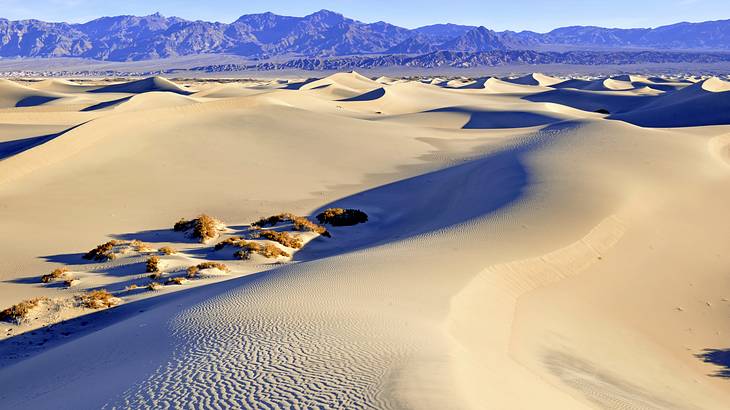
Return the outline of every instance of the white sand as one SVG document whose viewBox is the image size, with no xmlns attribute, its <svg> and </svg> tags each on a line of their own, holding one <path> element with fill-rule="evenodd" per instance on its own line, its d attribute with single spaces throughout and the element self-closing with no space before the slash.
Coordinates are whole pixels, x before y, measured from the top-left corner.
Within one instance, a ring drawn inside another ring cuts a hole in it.
<svg viewBox="0 0 730 410">
<path fill-rule="evenodd" d="M 161 78 L 111 85 L 46 81 L 21 85 L 7 81 L 0 83 L 0 230 L 4 260 L 0 270 L 0 300 L 7 306 L 38 295 L 65 301 L 84 289 L 107 287 L 124 301 L 119 307 L 95 313 L 73 307 L 38 313 L 22 326 L 0 325 L 0 407 L 17 409 L 166 408 L 688 409 L 725 409 L 730 401 L 728 362 L 705 363 L 699 356 L 707 349 L 728 350 L 730 206 L 730 93 L 726 83 L 714 78 L 696 83 L 634 76 L 566 81 L 537 74 L 515 79 L 437 79 L 406 81 L 341 73 L 317 81 L 179 85 Z M 307 235 L 308 244 L 290 259 L 237 261 L 226 254 L 169 230 L 178 219 L 208 212 L 228 224 L 220 239 L 237 234 L 257 218 L 287 211 L 311 216 L 330 206 L 358 208 L 370 214 L 368 223 L 332 229 L 332 239 Z M 232 271 L 157 291 L 123 292 L 125 285 L 146 283 L 145 259 L 163 245 L 175 246 L 181 253 L 161 257 L 166 276 L 208 259 L 227 263 Z M 111 238 L 140 239 L 156 249 L 128 252 L 112 262 L 84 262 L 79 255 Z M 80 281 L 72 290 L 40 284 L 36 278 L 66 264 Z M 47 329 L 38 327 L 63 319 L 71 320 Z"/>
</svg>

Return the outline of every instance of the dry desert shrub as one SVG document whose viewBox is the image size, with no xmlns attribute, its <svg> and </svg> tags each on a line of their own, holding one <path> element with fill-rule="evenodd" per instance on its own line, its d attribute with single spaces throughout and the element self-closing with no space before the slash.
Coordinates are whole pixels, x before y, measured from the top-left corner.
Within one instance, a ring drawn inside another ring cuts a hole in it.
<svg viewBox="0 0 730 410">
<path fill-rule="evenodd" d="M 217 269 L 223 272 L 230 272 L 228 266 L 222 263 L 214 262 L 204 262 L 197 265 L 191 266 L 187 268 L 186 275 L 188 279 L 196 278 L 199 274 L 201 270 L 210 269 Z"/>
<path fill-rule="evenodd" d="M 70 278 L 64 281 L 64 285 L 66 288 L 70 288 L 75 286 L 79 284 L 80 282 L 78 279 Z"/>
<path fill-rule="evenodd" d="M 253 242 L 247 242 L 233 255 L 236 257 L 243 260 L 249 260 L 253 254 L 258 254 L 267 258 L 286 257 L 290 257 L 291 255 L 272 244 L 261 244 Z"/>
<path fill-rule="evenodd" d="M 180 277 L 176 277 L 172 278 L 169 278 L 165 283 L 165 285 L 182 285 L 186 283 L 187 283 L 188 280 L 186 278 Z"/>
<path fill-rule="evenodd" d="M 158 249 L 159 252 L 165 255 L 169 255 L 176 254 L 178 251 L 175 249 L 169 246 L 166 246 Z"/>
<path fill-rule="evenodd" d="M 41 282 L 44 283 L 49 283 L 56 280 L 60 279 L 65 276 L 69 269 L 65 268 L 58 268 L 54 270 L 49 274 L 46 274 L 41 276 Z"/>
<path fill-rule="evenodd" d="M 156 282 L 151 282 L 147 285 L 147 289 L 151 291 L 156 291 L 161 289 L 162 287 L 162 285 L 160 283 Z"/>
<path fill-rule="evenodd" d="M 146 262 L 146 271 L 147 273 L 151 273 L 160 272 L 160 258 L 157 256 L 151 256 Z"/>
<path fill-rule="evenodd" d="M 301 238 L 292 235 L 286 232 L 279 232 L 271 230 L 258 230 L 255 235 L 257 237 L 262 237 L 279 243 L 283 245 L 291 248 L 298 249 L 302 248 L 303 244 Z"/>
<path fill-rule="evenodd" d="M 49 299 L 44 297 L 40 297 L 21 302 L 2 311 L 0 311 L 0 320 L 18 324 L 20 324 L 26 320 L 30 312 L 42 302 Z"/>
<path fill-rule="evenodd" d="M 368 217 L 366 213 L 360 210 L 355 209 L 329 208 L 316 216 L 319 223 L 324 224 L 329 224 L 333 226 L 351 226 L 366 222 L 368 221 Z"/>
<path fill-rule="evenodd" d="M 213 269 L 213 268 L 226 272 L 230 272 L 229 268 L 225 264 L 216 262 L 204 262 L 197 265 L 198 269 L 202 270 L 207 269 Z"/>
<path fill-rule="evenodd" d="M 138 240 L 133 240 L 129 245 L 137 252 L 149 252 L 153 251 L 153 248 L 148 244 Z"/>
<path fill-rule="evenodd" d="M 238 246 L 239 243 L 244 242 L 245 242 L 242 237 L 238 236 L 234 236 L 226 239 L 220 242 L 214 246 L 214 250 L 218 251 L 221 250 L 227 246 Z"/>
<path fill-rule="evenodd" d="M 190 266 L 189 268 L 188 266 L 186 273 L 187 273 L 187 277 L 192 279 L 198 276 L 200 269 L 196 266 Z"/>
<path fill-rule="evenodd" d="M 211 239 L 215 238 L 222 229 L 222 223 L 218 220 L 205 214 L 202 214 L 197 218 L 190 221 L 182 219 L 175 224 L 173 230 L 180 232 L 185 232 L 193 238 L 198 240 L 203 243 Z"/>
<path fill-rule="evenodd" d="M 289 213 L 284 213 L 282 214 L 276 215 L 261 219 L 253 223 L 252 226 L 260 228 L 274 226 L 280 223 L 292 223 L 296 231 L 308 231 L 315 232 L 323 236 L 327 237 L 331 236 L 327 230 L 322 226 L 316 224 L 306 218 Z"/>
<path fill-rule="evenodd" d="M 88 252 L 83 256 L 84 259 L 96 261 L 107 261 L 111 260 L 116 259 L 116 255 L 113 251 L 115 246 L 123 244 L 124 242 L 116 240 L 112 240 L 100 245 Z"/>
<path fill-rule="evenodd" d="M 119 299 L 113 296 L 111 293 L 104 289 L 89 291 L 77 296 L 77 300 L 82 307 L 93 309 L 98 309 L 111 307 L 116 305 L 119 303 Z"/>
</svg>

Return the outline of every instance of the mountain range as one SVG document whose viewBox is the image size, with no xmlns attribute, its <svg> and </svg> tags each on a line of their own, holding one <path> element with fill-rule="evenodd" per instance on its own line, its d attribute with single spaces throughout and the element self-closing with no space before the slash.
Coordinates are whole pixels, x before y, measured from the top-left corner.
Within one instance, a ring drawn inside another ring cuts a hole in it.
<svg viewBox="0 0 730 410">
<path fill-rule="evenodd" d="M 553 51 L 558 50 L 644 50 L 730 51 L 730 19 L 697 23 L 681 23 L 654 28 L 622 29 L 581 26 L 558 28 L 547 33 L 503 31 L 497 32 L 483 27 L 443 24 L 407 29 L 384 22 L 362 23 L 327 9 L 302 17 L 282 16 L 270 13 L 244 15 L 231 23 L 193 21 L 160 15 L 103 17 L 83 24 L 55 23 L 32 20 L 12 21 L 0 18 L 0 57 L 76 57 L 114 61 L 133 61 L 201 54 L 232 54 L 260 60 L 278 57 L 314 57 L 398 54 L 419 55 L 440 51 L 463 52 L 483 52 L 517 50 Z"/>
</svg>

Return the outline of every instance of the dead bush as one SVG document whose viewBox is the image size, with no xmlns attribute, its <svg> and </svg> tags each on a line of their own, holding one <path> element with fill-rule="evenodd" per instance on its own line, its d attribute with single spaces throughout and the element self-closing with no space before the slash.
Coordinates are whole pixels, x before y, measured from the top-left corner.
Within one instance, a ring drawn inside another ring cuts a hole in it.
<svg viewBox="0 0 730 410">
<path fill-rule="evenodd" d="M 165 283 L 165 285 L 182 285 L 186 283 L 187 283 L 187 279 L 182 277 L 175 277 L 173 278 L 169 278 Z"/>
<path fill-rule="evenodd" d="M 68 288 L 74 287 L 75 286 L 79 284 L 81 282 L 77 279 L 71 278 L 64 281 L 64 286 Z"/>
<path fill-rule="evenodd" d="M 153 248 L 148 244 L 138 240 L 135 240 L 131 241 L 130 246 L 137 252 L 149 252 L 153 251 Z"/>
<path fill-rule="evenodd" d="M 160 283 L 156 282 L 151 282 L 147 285 L 147 289 L 151 291 L 156 291 L 162 288 L 162 286 Z"/>
<path fill-rule="evenodd" d="M 218 236 L 222 223 L 218 220 L 206 214 L 202 214 L 197 218 L 190 221 L 182 219 L 175 224 L 173 230 L 181 232 L 185 232 L 191 237 L 198 240 L 203 243 Z"/>
<path fill-rule="evenodd" d="M 117 258 L 113 251 L 115 246 L 123 244 L 124 242 L 116 240 L 112 240 L 100 245 L 88 252 L 83 256 L 84 259 L 98 261 L 107 261 L 112 260 Z"/>
<path fill-rule="evenodd" d="M 197 268 L 201 270 L 209 269 L 213 269 L 214 268 L 225 272 L 229 272 L 231 270 L 225 264 L 216 262 L 204 262 L 197 265 Z"/>
<path fill-rule="evenodd" d="M 41 276 L 41 282 L 44 283 L 49 283 L 56 280 L 60 279 L 65 276 L 69 269 L 65 268 L 57 268 L 50 273 Z"/>
<path fill-rule="evenodd" d="M 228 266 L 222 263 L 214 262 L 204 262 L 197 265 L 191 266 L 186 270 L 186 274 L 187 278 L 191 279 L 195 278 L 199 276 L 201 270 L 210 269 L 217 269 L 224 272 L 230 272 Z"/>
<path fill-rule="evenodd" d="M 179 252 L 175 249 L 169 246 L 164 246 L 166 247 L 160 247 L 158 251 L 163 254 L 166 255 L 170 255 L 178 253 Z"/>
<path fill-rule="evenodd" d="M 160 270 L 160 258 L 157 256 L 151 256 L 146 262 L 146 272 L 149 273 L 159 272 Z"/>
<path fill-rule="evenodd" d="M 236 257 L 243 260 L 249 260 L 253 254 L 258 254 L 267 258 L 286 257 L 290 257 L 291 255 L 272 244 L 263 244 L 252 242 L 247 242 L 233 255 Z"/>
<path fill-rule="evenodd" d="M 367 214 L 360 210 L 354 209 L 333 208 L 329 208 L 316 216 L 319 223 L 324 224 L 329 224 L 333 226 L 351 226 L 367 222 L 368 218 Z"/>
<path fill-rule="evenodd" d="M 301 238 L 292 235 L 286 232 L 279 232 L 271 230 L 258 230 L 255 235 L 256 237 L 260 237 L 274 241 L 291 248 L 298 249 L 302 248 L 303 244 Z"/>
<path fill-rule="evenodd" d="M 187 268 L 187 277 L 192 279 L 198 276 L 200 269 L 196 266 L 189 266 L 191 267 Z"/>
<path fill-rule="evenodd" d="M 0 320 L 18 324 L 20 324 L 26 320 L 30 312 L 42 302 L 49 299 L 44 297 L 40 297 L 21 302 L 2 311 L 0 311 Z"/>
<path fill-rule="evenodd" d="M 111 307 L 119 303 L 119 299 L 113 296 L 111 293 L 104 289 L 97 290 L 89 291 L 77 296 L 78 303 L 83 307 L 91 309 L 98 309 Z"/>
<path fill-rule="evenodd" d="M 243 241 L 245 242 L 242 237 L 238 236 L 234 236 L 226 239 L 220 242 L 214 246 L 214 250 L 218 251 L 221 250 L 227 246 L 238 246 L 239 243 Z"/>
<path fill-rule="evenodd" d="M 315 232 L 326 237 L 331 237 L 330 233 L 322 226 L 318 225 L 304 217 L 299 216 L 289 213 L 285 213 L 261 219 L 253 223 L 251 226 L 261 228 L 274 226 L 280 223 L 291 223 L 296 231 L 308 231 Z"/>
</svg>

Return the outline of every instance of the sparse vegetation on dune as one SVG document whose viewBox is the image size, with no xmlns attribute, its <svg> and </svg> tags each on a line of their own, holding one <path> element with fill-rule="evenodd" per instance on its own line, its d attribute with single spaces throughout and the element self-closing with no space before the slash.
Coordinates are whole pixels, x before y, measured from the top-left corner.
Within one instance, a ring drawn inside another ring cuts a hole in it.
<svg viewBox="0 0 730 410">
<path fill-rule="evenodd" d="M 217 262 L 204 262 L 197 265 L 191 266 L 187 269 L 186 273 L 188 278 L 194 278 L 199 276 L 201 270 L 212 269 L 217 269 L 223 272 L 231 272 L 227 265 Z"/>
<path fill-rule="evenodd" d="M 64 285 L 66 288 L 70 288 L 76 286 L 80 281 L 77 279 L 71 278 L 64 281 Z"/>
<path fill-rule="evenodd" d="M 178 253 L 179 252 L 175 249 L 169 246 L 164 246 L 166 247 L 160 247 L 158 251 L 163 254 L 166 255 L 170 255 Z"/>
<path fill-rule="evenodd" d="M 214 246 L 214 250 L 218 251 L 221 250 L 227 246 L 237 246 L 241 242 L 245 242 L 245 241 L 242 237 L 238 236 L 234 236 L 226 239 L 218 243 Z"/>
<path fill-rule="evenodd" d="M 296 237 L 286 232 L 279 232 L 271 230 L 260 230 L 255 233 L 255 237 L 260 237 L 277 242 L 285 246 L 296 249 L 299 249 L 303 247 L 303 242 L 300 237 Z"/>
<path fill-rule="evenodd" d="M 151 252 L 155 250 L 148 244 L 138 240 L 132 240 L 129 245 L 137 252 L 143 253 L 144 252 Z"/>
<path fill-rule="evenodd" d="M 222 222 L 206 214 L 202 214 L 197 218 L 189 221 L 185 219 L 182 219 L 175 224 L 173 230 L 180 232 L 186 232 L 191 237 L 198 240 L 203 243 L 218 236 L 219 232 L 223 230 L 223 226 Z"/>
<path fill-rule="evenodd" d="M 0 311 L 0 320 L 18 324 L 20 324 L 26 320 L 30 312 L 42 302 L 50 300 L 44 297 L 40 297 L 21 302 L 2 311 Z"/>
<path fill-rule="evenodd" d="M 289 213 L 280 214 L 260 219 L 260 220 L 253 223 L 252 226 L 261 228 L 274 226 L 280 223 L 291 223 L 296 231 L 309 231 L 314 232 L 326 237 L 330 237 L 331 236 L 325 227 L 318 225 L 304 217 L 299 216 Z"/>
<path fill-rule="evenodd" d="M 162 286 L 160 283 L 156 282 L 151 282 L 147 285 L 147 289 L 151 291 L 156 291 L 162 288 Z"/>
<path fill-rule="evenodd" d="M 104 289 L 89 291 L 77 296 L 77 300 L 80 306 L 91 309 L 98 309 L 111 307 L 120 303 L 120 299 L 113 296 L 111 293 Z"/>
<path fill-rule="evenodd" d="M 68 269 L 66 268 L 58 268 L 49 273 L 50 274 L 45 274 L 41 276 L 41 282 L 44 283 L 49 283 L 62 278 L 66 276 Z"/>
<path fill-rule="evenodd" d="M 190 278 L 194 278 L 198 276 L 200 269 L 196 266 L 191 266 L 187 268 L 186 273 L 187 277 Z"/>
<path fill-rule="evenodd" d="M 186 278 L 180 277 L 176 277 L 172 278 L 169 278 L 165 283 L 165 285 L 182 285 L 186 283 L 187 283 L 188 280 Z"/>
<path fill-rule="evenodd" d="M 131 250 L 140 253 L 148 253 L 156 251 L 150 245 L 144 242 L 137 240 L 128 241 L 124 240 L 111 240 L 98 246 L 85 254 L 83 257 L 84 259 L 102 262 L 108 261 L 116 259 L 119 255 L 128 253 Z"/>
<path fill-rule="evenodd" d="M 238 247 L 242 248 L 233 255 L 236 257 L 243 260 L 249 260 L 253 254 L 258 254 L 267 258 L 290 257 L 291 255 L 276 246 L 272 244 L 262 244 L 254 242 L 246 242 Z"/>
<path fill-rule="evenodd" d="M 246 241 L 240 237 L 233 237 L 225 240 L 216 245 L 215 249 L 220 250 L 227 246 L 233 246 L 240 249 L 233 254 L 237 258 L 244 260 L 249 260 L 253 254 L 258 254 L 267 258 L 286 257 L 290 257 L 291 255 L 274 245 L 269 243 L 267 244 L 262 244 L 255 242 Z M 260 231 L 263 232 L 275 232 L 273 231 Z"/>
<path fill-rule="evenodd" d="M 160 270 L 160 258 L 157 256 L 151 256 L 146 262 L 146 272 L 149 273 L 159 272 Z"/>
<path fill-rule="evenodd" d="M 122 244 L 125 242 L 116 240 L 112 240 L 100 245 L 88 252 L 83 256 L 84 259 L 96 261 L 107 261 L 116 259 L 116 254 L 112 251 L 114 251 L 114 247 Z"/>
<path fill-rule="evenodd" d="M 315 216 L 320 224 L 329 224 L 333 226 L 351 226 L 366 222 L 368 221 L 368 217 L 366 213 L 360 210 L 354 209 L 330 208 Z"/>
</svg>

